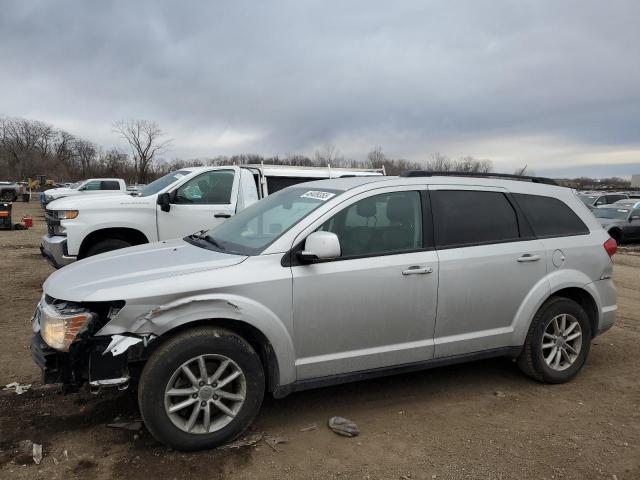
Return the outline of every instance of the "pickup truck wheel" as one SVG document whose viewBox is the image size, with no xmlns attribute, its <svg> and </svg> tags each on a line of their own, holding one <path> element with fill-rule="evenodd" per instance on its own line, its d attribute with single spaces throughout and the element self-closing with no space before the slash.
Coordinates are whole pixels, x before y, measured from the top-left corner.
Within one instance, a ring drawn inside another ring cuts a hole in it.
<svg viewBox="0 0 640 480">
<path fill-rule="evenodd" d="M 564 383 L 573 378 L 580 370 L 584 364 L 590 349 L 591 335 L 591 325 L 587 315 L 581 306 L 572 300 L 561 297 L 555 297 L 547 301 L 539 310 L 533 320 L 526 338 L 523 350 L 518 360 L 518 365 L 525 374 L 539 381 L 546 383 Z"/>
<path fill-rule="evenodd" d="M 131 243 L 121 239 L 113 238 L 100 241 L 90 247 L 87 251 L 85 257 L 89 257 L 95 255 L 115 250 L 132 246 Z"/>
<path fill-rule="evenodd" d="M 157 440 L 177 450 L 188 451 L 215 447 L 230 441 L 244 432 L 258 413 L 264 396 L 265 380 L 261 362 L 253 348 L 241 337 L 227 330 L 210 327 L 199 327 L 178 335 L 159 347 L 148 360 L 140 377 L 138 398 L 141 414 L 147 428 Z"/>
<path fill-rule="evenodd" d="M 0 193 L 0 200 L 7 202 L 12 202 L 16 200 L 17 196 L 13 191 L 9 190 L 5 190 Z"/>
</svg>

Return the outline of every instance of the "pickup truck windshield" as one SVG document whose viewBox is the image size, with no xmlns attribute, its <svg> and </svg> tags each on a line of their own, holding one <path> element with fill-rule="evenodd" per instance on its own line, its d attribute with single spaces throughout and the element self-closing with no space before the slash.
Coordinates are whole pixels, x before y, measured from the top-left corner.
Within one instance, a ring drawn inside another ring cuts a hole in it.
<svg viewBox="0 0 640 480">
<path fill-rule="evenodd" d="M 593 212 L 597 218 L 612 219 L 619 219 L 623 220 L 627 218 L 630 210 L 626 209 L 614 208 L 596 208 Z"/>
<path fill-rule="evenodd" d="M 298 222 L 328 200 L 343 192 L 339 190 L 317 189 L 300 187 L 284 189 L 256 203 L 214 228 L 195 238 L 201 240 L 198 245 L 225 252 L 243 255 L 257 255 Z M 194 236 L 186 238 L 193 241 Z"/>
<path fill-rule="evenodd" d="M 140 190 L 138 196 L 147 196 L 155 194 L 178 180 L 183 177 L 191 173 L 190 171 L 175 171 L 177 172 L 172 172 L 152 182 Z"/>
</svg>

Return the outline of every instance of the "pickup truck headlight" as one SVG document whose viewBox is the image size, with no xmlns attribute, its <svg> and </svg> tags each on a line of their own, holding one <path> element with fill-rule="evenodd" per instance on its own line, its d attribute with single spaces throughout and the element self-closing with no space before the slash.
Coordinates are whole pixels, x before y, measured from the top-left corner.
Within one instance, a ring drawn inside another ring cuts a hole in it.
<svg viewBox="0 0 640 480">
<path fill-rule="evenodd" d="M 62 351 L 67 351 L 78 335 L 87 325 L 90 320 L 94 318 L 94 313 L 75 308 L 57 308 L 51 305 L 41 302 L 38 308 L 41 337 L 52 348 Z"/>
<path fill-rule="evenodd" d="M 68 220 L 77 218 L 79 211 L 77 210 L 61 210 L 57 211 L 57 216 L 58 220 Z"/>
</svg>

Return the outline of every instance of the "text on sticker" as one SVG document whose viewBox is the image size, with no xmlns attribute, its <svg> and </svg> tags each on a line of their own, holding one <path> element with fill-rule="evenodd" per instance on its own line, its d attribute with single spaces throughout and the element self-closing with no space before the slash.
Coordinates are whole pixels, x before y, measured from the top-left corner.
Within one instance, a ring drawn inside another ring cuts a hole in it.
<svg viewBox="0 0 640 480">
<path fill-rule="evenodd" d="M 302 197 L 300 198 L 306 198 L 318 200 L 322 201 L 326 201 L 336 195 L 333 193 L 321 191 L 309 191 L 300 196 Z"/>
</svg>

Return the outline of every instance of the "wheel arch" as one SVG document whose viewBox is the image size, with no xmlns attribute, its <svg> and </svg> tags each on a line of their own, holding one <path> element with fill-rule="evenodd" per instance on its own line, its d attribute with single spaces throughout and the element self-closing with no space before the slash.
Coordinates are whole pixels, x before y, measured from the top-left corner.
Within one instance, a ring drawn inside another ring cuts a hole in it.
<svg viewBox="0 0 640 480">
<path fill-rule="evenodd" d="M 554 297 L 563 297 L 576 301 L 585 311 L 589 318 L 593 334 L 598 331 L 600 301 L 597 291 L 593 288 L 591 280 L 582 272 L 575 270 L 563 269 L 555 272 L 534 286 L 522 303 L 514 320 L 512 341 L 514 346 L 519 346 L 523 345 L 532 322 L 536 314 L 548 300 Z"/>
<path fill-rule="evenodd" d="M 113 238 L 120 239 L 130 242 L 133 245 L 137 245 L 149 243 L 147 236 L 141 231 L 134 228 L 126 227 L 112 227 L 108 228 L 104 228 L 92 231 L 83 240 L 79 249 L 78 258 L 84 258 L 89 249 L 98 242 L 104 240 Z"/>
<path fill-rule="evenodd" d="M 194 328 L 206 326 L 211 327 L 219 327 L 230 331 L 238 335 L 248 342 L 258 355 L 262 364 L 265 373 L 266 387 L 267 391 L 272 392 L 278 387 L 280 378 L 278 361 L 277 356 L 271 343 L 264 333 L 254 326 L 246 322 L 227 318 L 208 318 L 181 324 L 167 331 L 155 340 L 149 344 L 148 353 L 149 356 L 162 345 L 177 335 Z"/>
<path fill-rule="evenodd" d="M 569 287 L 567 288 L 563 288 L 552 293 L 545 302 L 551 298 L 557 298 L 555 297 L 566 298 L 572 300 L 579 304 L 584 310 L 588 317 L 591 327 L 592 337 L 598 329 L 599 313 L 598 305 L 596 301 L 589 291 L 583 288 L 575 287 Z"/>
<path fill-rule="evenodd" d="M 214 293 L 180 298 L 148 310 L 148 305 L 143 310 L 137 307 L 130 313 L 135 319 L 125 321 L 120 324 L 116 319 L 106 326 L 97 334 L 102 335 L 117 335 L 126 334 L 143 337 L 157 337 L 148 345 L 159 344 L 175 334 L 197 326 L 210 325 L 228 329 L 242 336 L 252 345 L 263 361 L 268 370 L 265 374 L 270 389 L 293 383 L 296 379 L 295 366 L 295 353 L 291 331 L 286 327 L 288 323 L 287 319 L 282 319 L 266 306 L 247 297 L 237 295 Z M 128 304 L 123 310 L 134 307 Z"/>
</svg>

